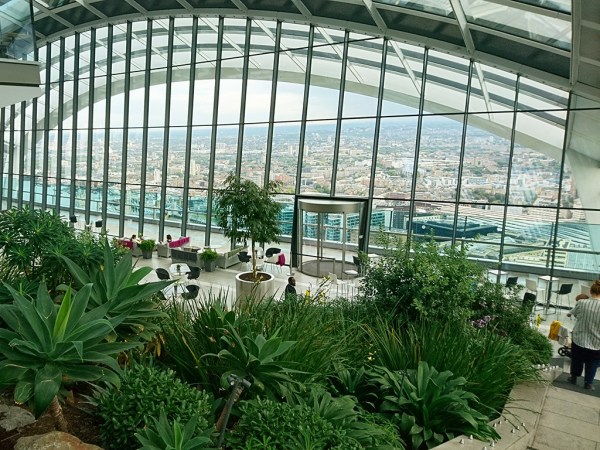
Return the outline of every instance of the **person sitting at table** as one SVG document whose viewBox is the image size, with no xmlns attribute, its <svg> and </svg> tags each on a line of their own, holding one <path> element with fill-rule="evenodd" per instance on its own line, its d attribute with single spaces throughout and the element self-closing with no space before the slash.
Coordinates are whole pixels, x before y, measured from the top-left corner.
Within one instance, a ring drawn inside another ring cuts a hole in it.
<svg viewBox="0 0 600 450">
<path fill-rule="evenodd" d="M 136 234 L 134 234 L 132 235 L 130 240 L 133 242 L 135 242 L 139 244 L 141 241 L 138 239 Z"/>
<path fill-rule="evenodd" d="M 172 236 L 169 234 L 167 234 L 166 239 L 167 242 L 171 242 L 172 240 Z"/>
</svg>

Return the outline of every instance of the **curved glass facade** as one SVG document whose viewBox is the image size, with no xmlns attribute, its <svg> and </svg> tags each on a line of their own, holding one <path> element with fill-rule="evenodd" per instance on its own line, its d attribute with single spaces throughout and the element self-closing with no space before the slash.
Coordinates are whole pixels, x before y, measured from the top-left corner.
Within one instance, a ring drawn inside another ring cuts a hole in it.
<svg viewBox="0 0 600 450">
<path fill-rule="evenodd" d="M 1 110 L 0 138 L 2 175 L 1 194 L 5 207 L 27 204 L 85 215 L 85 219 L 119 220 L 113 235 L 123 235 L 130 220 L 141 233 L 147 223 L 157 224 L 160 237 L 203 229 L 207 245 L 211 240 L 211 203 L 214 192 L 231 171 L 260 183 L 274 179 L 282 181 L 281 201 L 286 205 L 281 216 L 285 238 L 293 233 L 294 200 L 299 196 L 367 199 L 369 217 L 366 242 L 373 248 L 377 231 L 403 235 L 434 235 L 442 242 L 469 242 L 471 255 L 495 267 L 500 264 L 532 270 L 549 268 L 587 273 L 600 272 L 600 249 L 593 249 L 591 235 L 600 232 L 600 225 L 587 222 L 588 213 L 599 213 L 599 204 L 582 204 L 576 189 L 576 169 L 564 149 L 570 99 L 566 92 L 490 66 L 397 41 L 323 27 L 255 19 L 195 16 L 143 20 L 109 25 L 64 36 L 38 50 L 38 59 L 44 68 L 45 96 Z M 357 233 L 342 235 L 339 217 L 332 215 L 326 223 L 329 244 L 357 243 Z M 347 228 L 357 230 L 358 220 L 349 216 Z"/>
</svg>

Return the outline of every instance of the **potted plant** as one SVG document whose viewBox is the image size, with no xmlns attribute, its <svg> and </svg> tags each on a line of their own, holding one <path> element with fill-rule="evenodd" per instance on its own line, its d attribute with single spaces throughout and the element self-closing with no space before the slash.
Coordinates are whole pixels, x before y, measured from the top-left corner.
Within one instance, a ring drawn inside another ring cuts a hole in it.
<svg viewBox="0 0 600 450">
<path fill-rule="evenodd" d="M 213 249 L 205 248 L 200 255 L 200 257 L 203 262 L 204 267 L 205 271 L 210 272 L 214 271 L 216 265 L 216 261 L 218 257 L 218 253 Z"/>
<path fill-rule="evenodd" d="M 145 239 L 140 242 L 139 247 L 141 249 L 143 258 L 148 259 L 152 258 L 152 252 L 154 251 L 155 245 L 155 240 L 151 239 Z"/>
<path fill-rule="evenodd" d="M 224 189 L 216 193 L 215 200 L 215 211 L 214 215 L 217 225 L 224 230 L 224 235 L 234 243 L 242 242 L 245 246 L 250 239 L 251 245 L 252 272 L 244 272 L 235 277 L 239 280 L 237 293 L 238 299 L 242 294 L 242 282 L 250 283 L 250 289 L 256 292 L 258 283 L 264 283 L 273 279 L 271 274 L 257 271 L 257 255 L 256 242 L 279 242 L 278 237 L 281 232 L 278 220 L 281 205 L 273 199 L 273 194 L 279 189 L 280 183 L 272 180 L 262 187 L 249 180 L 243 180 L 231 173 L 225 181 Z M 268 295 L 269 287 L 256 293 L 258 295 Z"/>
</svg>

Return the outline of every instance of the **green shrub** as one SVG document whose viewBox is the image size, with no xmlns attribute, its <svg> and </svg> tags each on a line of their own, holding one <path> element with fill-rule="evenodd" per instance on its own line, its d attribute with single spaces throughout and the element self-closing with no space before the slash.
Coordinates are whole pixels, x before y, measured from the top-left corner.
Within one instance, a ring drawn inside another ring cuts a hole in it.
<svg viewBox="0 0 600 450">
<path fill-rule="evenodd" d="M 484 328 L 479 330 L 472 327 L 454 323 L 435 321 L 419 321 L 411 324 L 390 322 L 381 319 L 375 326 L 367 328 L 371 341 L 374 363 L 392 370 L 416 369 L 420 361 L 426 361 L 430 365 L 441 371 L 450 371 L 456 376 L 463 376 L 468 382 L 470 391 L 477 395 L 482 405 L 487 405 L 481 412 L 491 414 L 490 409 L 501 411 L 514 384 L 519 382 L 538 379 L 538 374 L 522 350 L 509 339 Z"/>
<path fill-rule="evenodd" d="M 120 389 L 104 390 L 98 391 L 94 397 L 100 415 L 104 422 L 101 427 L 101 435 L 106 449 L 124 450 L 137 448 L 138 444 L 134 434 L 141 429 L 153 425 L 152 419 L 158 418 L 163 409 L 168 420 L 172 421 L 176 419 L 181 423 L 187 423 L 193 416 L 198 415 L 197 428 L 202 430 L 208 427 L 208 419 L 211 414 L 211 402 L 208 395 L 181 382 L 172 370 L 137 364 L 124 371 Z"/>
<path fill-rule="evenodd" d="M 367 276 L 362 281 L 360 292 L 363 301 L 371 302 L 377 306 L 381 313 L 391 317 L 401 317 L 410 320 L 425 318 L 432 320 L 445 320 L 462 322 L 471 315 L 471 306 L 477 297 L 475 288 L 482 277 L 484 268 L 467 258 L 467 249 L 456 247 L 440 247 L 434 242 L 408 241 L 404 243 L 396 243 L 397 248 L 390 249 L 378 262 L 370 265 Z"/>
<path fill-rule="evenodd" d="M 357 441 L 344 435 L 329 422 L 313 412 L 312 408 L 305 406 L 295 406 L 285 403 L 279 403 L 269 400 L 256 399 L 251 401 L 240 402 L 240 411 L 241 417 L 234 429 L 228 436 L 226 442 L 228 447 L 232 450 L 254 448 L 267 448 L 271 450 L 291 450 L 309 448 L 316 450 L 334 449 L 355 450 L 363 448 Z M 253 446 L 248 447 L 248 443 Z M 264 443 L 269 443 L 265 447 Z"/>
</svg>

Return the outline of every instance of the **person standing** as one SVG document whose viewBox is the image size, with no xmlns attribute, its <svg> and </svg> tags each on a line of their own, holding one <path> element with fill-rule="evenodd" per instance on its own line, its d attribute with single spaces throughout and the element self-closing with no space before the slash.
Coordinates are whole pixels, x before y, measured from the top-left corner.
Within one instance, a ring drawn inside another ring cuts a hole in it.
<svg viewBox="0 0 600 450">
<path fill-rule="evenodd" d="M 567 315 L 568 317 L 573 316 L 577 319 L 572 332 L 572 357 L 569 382 L 575 385 L 578 377 L 581 376 L 585 366 L 584 381 L 584 388 L 594 390 L 593 383 L 597 369 L 600 364 L 600 280 L 596 280 L 590 289 L 591 298 L 579 300 L 574 307 Z"/>
</svg>

